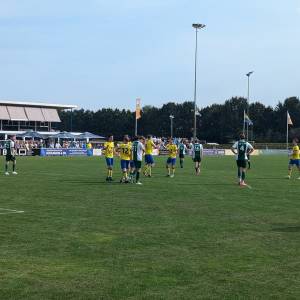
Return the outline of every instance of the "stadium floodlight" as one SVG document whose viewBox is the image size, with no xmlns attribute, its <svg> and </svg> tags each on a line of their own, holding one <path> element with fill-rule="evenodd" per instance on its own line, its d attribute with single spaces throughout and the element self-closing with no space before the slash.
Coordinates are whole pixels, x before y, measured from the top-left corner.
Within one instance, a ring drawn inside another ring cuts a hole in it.
<svg viewBox="0 0 300 300">
<path fill-rule="evenodd" d="M 248 83 L 247 96 L 247 114 L 249 117 L 249 113 L 250 99 L 250 77 L 254 72 L 255 71 L 251 71 L 246 74 Z M 247 123 L 246 133 L 246 137 L 248 141 L 249 135 L 249 123 Z M 245 129 L 243 130 L 245 133 Z M 244 126 L 245 127 L 245 123 Z"/>
<path fill-rule="evenodd" d="M 201 29 L 207 26 L 203 24 L 194 23 L 196 24 L 192 24 L 193 28 L 197 29 Z"/>
<path fill-rule="evenodd" d="M 198 42 L 197 38 L 198 30 L 202 29 L 206 27 L 206 25 L 198 23 L 195 23 L 191 25 L 193 26 L 191 27 L 195 28 L 196 37 L 195 54 L 195 62 L 194 81 L 194 124 L 193 133 L 193 137 L 194 141 L 196 139 L 197 131 L 197 102 L 196 104 L 197 96 L 197 53 L 198 47 L 197 42 Z"/>
<path fill-rule="evenodd" d="M 170 120 L 170 130 L 171 138 L 173 138 L 173 119 L 175 118 L 174 115 L 171 115 L 169 116 Z"/>
</svg>

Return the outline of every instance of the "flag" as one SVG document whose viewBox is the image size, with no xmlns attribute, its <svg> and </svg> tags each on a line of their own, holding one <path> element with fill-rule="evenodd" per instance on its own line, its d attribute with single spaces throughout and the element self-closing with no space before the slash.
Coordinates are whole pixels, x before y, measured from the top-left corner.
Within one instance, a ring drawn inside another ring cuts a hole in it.
<svg viewBox="0 0 300 300">
<path fill-rule="evenodd" d="M 250 127 L 251 125 L 252 127 L 253 123 L 247 114 L 244 112 L 244 120 L 246 124 L 247 122 Z"/>
<path fill-rule="evenodd" d="M 289 112 L 287 112 L 287 124 L 293 126 L 293 123 L 291 118 Z"/>
<path fill-rule="evenodd" d="M 140 119 L 141 117 L 141 107 L 140 102 L 141 102 L 140 98 L 137 98 L 136 101 L 136 120 Z"/>
</svg>

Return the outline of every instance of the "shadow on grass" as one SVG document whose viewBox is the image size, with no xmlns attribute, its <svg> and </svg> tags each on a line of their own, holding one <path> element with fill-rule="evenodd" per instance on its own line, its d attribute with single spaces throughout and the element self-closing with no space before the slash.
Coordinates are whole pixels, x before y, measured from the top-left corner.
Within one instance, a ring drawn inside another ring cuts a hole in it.
<svg viewBox="0 0 300 300">
<path fill-rule="evenodd" d="M 290 233 L 300 232 L 300 226 L 293 226 L 289 225 L 291 226 L 286 226 L 276 227 L 272 228 L 272 231 L 279 232 L 292 232 Z"/>
<path fill-rule="evenodd" d="M 255 177 L 251 178 L 251 181 L 260 180 L 282 180 L 280 181 L 284 180 L 282 181 L 286 180 L 287 182 L 287 179 L 283 177 Z"/>
<path fill-rule="evenodd" d="M 206 183 L 198 182 L 196 183 L 178 183 L 175 185 L 180 186 L 194 186 L 192 185 L 199 186 L 238 186 L 237 184 L 229 183 Z"/>
<path fill-rule="evenodd" d="M 116 184 L 120 185 L 119 181 L 108 182 L 104 181 L 97 181 L 93 180 L 89 181 L 83 180 L 59 180 L 59 182 L 72 184 L 89 185 L 116 185 Z"/>
</svg>

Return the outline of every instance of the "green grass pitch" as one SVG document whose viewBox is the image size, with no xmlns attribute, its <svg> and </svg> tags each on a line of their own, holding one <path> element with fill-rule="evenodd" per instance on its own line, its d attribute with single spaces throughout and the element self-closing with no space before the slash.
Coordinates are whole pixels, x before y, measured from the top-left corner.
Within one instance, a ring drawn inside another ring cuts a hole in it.
<svg viewBox="0 0 300 300">
<path fill-rule="evenodd" d="M 186 159 L 184 170 L 177 167 L 175 178 L 165 178 L 164 158 L 158 158 L 153 178 L 142 178 L 143 186 L 118 184 L 120 173 L 118 161 L 115 166 L 115 183 L 105 183 L 105 159 L 93 157 L 45 158 L 35 157 L 18 159 L 18 176 L 0 176 L 0 299 L 205 299 L 300 299 L 300 180 L 296 180 L 296 173 L 291 181 L 283 178 L 287 171 L 287 157 L 252 157 L 252 170 L 247 173 L 247 181 L 253 189 L 238 187 L 236 183 L 236 169 L 233 157 L 204 158 L 201 177 L 195 177 L 191 158 Z M 9 213 L 3 209 L 21 210 L 25 213 Z M 0 163 L 5 164 L 2 157 Z"/>
</svg>

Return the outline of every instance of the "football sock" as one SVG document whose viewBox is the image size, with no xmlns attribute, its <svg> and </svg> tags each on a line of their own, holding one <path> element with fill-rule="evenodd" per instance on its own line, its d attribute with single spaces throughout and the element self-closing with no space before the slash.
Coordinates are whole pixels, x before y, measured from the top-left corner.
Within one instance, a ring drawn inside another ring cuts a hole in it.
<svg viewBox="0 0 300 300">
<path fill-rule="evenodd" d="M 5 166 L 5 172 L 8 172 L 8 163 L 6 163 Z"/>
<path fill-rule="evenodd" d="M 138 170 L 136 173 L 136 182 L 139 182 L 140 174 L 140 173 Z"/>
<path fill-rule="evenodd" d="M 183 167 L 183 160 L 180 160 L 180 165 L 182 169 Z"/>
<path fill-rule="evenodd" d="M 149 170 L 149 166 L 147 164 L 144 169 L 144 174 L 147 175 L 148 175 Z"/>
<path fill-rule="evenodd" d="M 242 171 L 242 179 L 244 182 L 245 178 L 245 173 L 246 172 Z"/>
<path fill-rule="evenodd" d="M 241 172 L 239 168 L 238 171 L 238 178 L 241 178 Z"/>
<path fill-rule="evenodd" d="M 175 173 L 175 169 L 173 167 L 172 172 L 173 176 Z"/>
<path fill-rule="evenodd" d="M 251 164 L 249 160 L 248 162 L 248 168 L 250 169 L 251 168 Z"/>
<path fill-rule="evenodd" d="M 148 168 L 148 175 L 150 175 L 151 177 L 152 173 L 152 167 L 150 165 Z"/>
<path fill-rule="evenodd" d="M 14 162 L 13 164 L 13 172 L 15 172 L 16 168 L 16 164 Z"/>
</svg>

